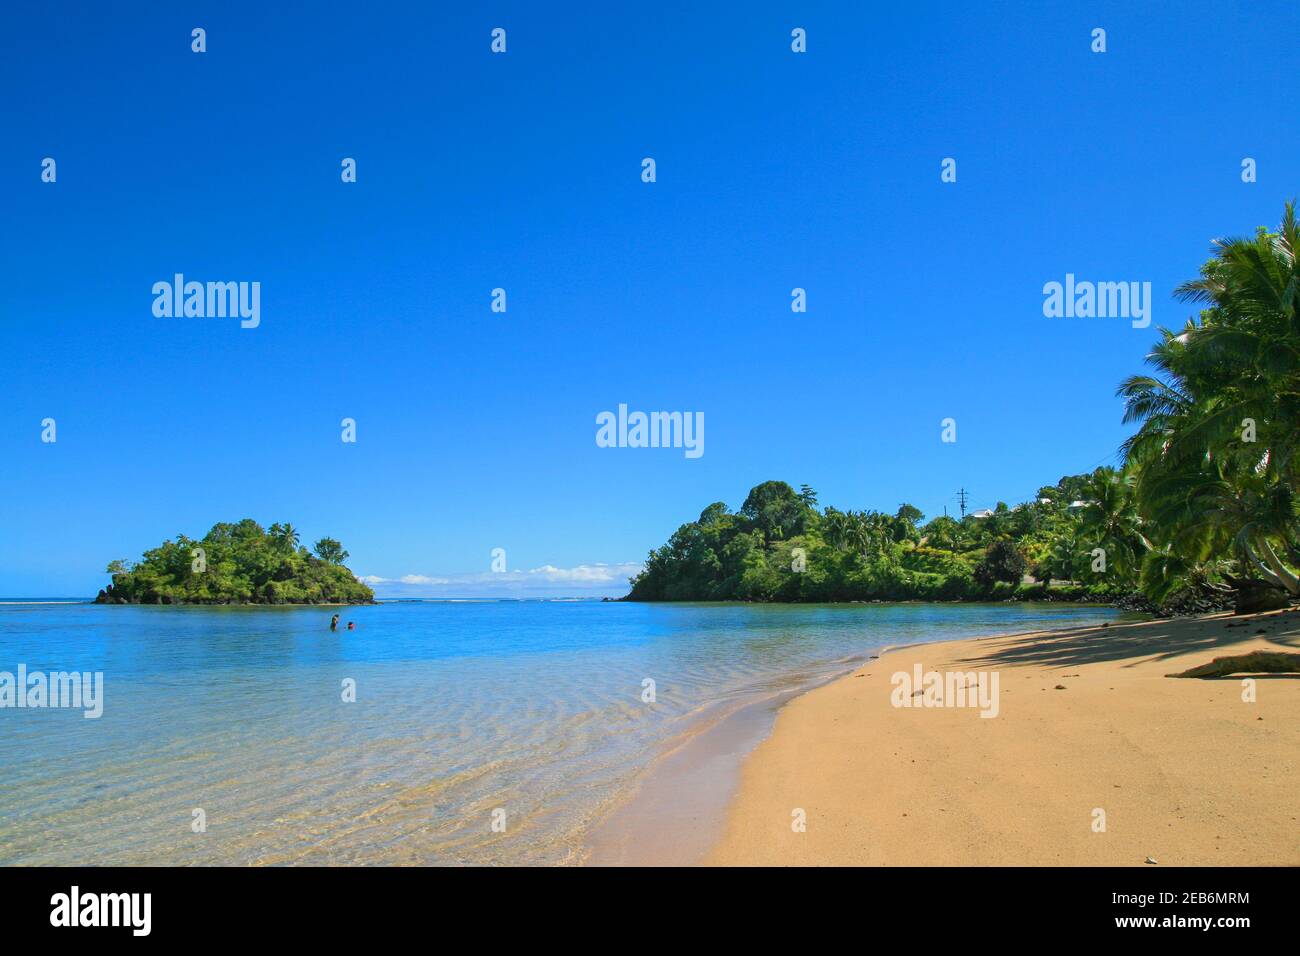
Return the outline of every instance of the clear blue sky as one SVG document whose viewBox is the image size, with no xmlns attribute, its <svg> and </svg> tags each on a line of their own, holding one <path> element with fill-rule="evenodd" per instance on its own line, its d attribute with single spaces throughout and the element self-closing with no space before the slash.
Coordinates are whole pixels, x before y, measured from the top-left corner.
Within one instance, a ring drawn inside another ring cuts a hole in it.
<svg viewBox="0 0 1300 956">
<path fill-rule="evenodd" d="M 738 507 L 750 486 L 771 477 L 815 486 L 825 504 L 893 510 L 904 499 L 935 515 L 965 486 L 976 508 L 1026 498 L 1042 484 L 1110 460 L 1126 433 L 1114 386 L 1140 367 L 1159 324 L 1181 325 L 1189 311 L 1168 296 L 1204 260 L 1210 239 L 1278 221 L 1283 201 L 1300 191 L 1295 54 L 1300 8 L 1295 2 L 914 5 L 758 3 L 742 4 L 229 4 L 31 5 L 7 12 L 0 68 L 3 114 L 0 322 L 0 595 L 89 595 L 105 583 L 104 564 L 221 520 L 293 521 L 309 541 L 327 533 L 344 541 L 357 574 L 394 580 L 416 574 L 451 584 L 379 589 L 380 593 L 485 594 L 490 549 L 506 548 L 511 587 L 566 593 L 622 593 L 589 566 L 635 562 L 715 499 Z M 1153 283 L 1155 323 L 1144 332 L 1119 319 L 1045 319 L 1041 286 L 1065 276 Z M 261 281 L 261 327 L 243 331 L 234 320 L 153 317 L 151 286 L 179 271 L 194 279 Z M 704 411 L 707 451 L 597 448 L 594 416 L 623 402 L 633 409 Z M 340 182 L 341 158 L 357 158 L 358 183 Z M 340 442 L 341 418 L 358 420 L 357 444 Z M 958 160 L 958 183 L 940 183 L 942 158 Z M 808 53 L 790 52 L 791 28 L 807 29 Z M 958 443 L 941 444 L 939 422 L 957 419 Z M 489 32 L 506 28 L 508 53 L 492 55 Z M 507 289 L 508 313 L 489 311 L 491 289 Z M 191 53 L 190 30 L 205 27 L 209 52 Z M 793 287 L 807 288 L 808 313 L 790 312 Z M 44 417 L 57 419 L 57 444 L 39 441 Z M 1107 53 L 1090 52 L 1092 28 L 1107 29 Z M 1241 183 L 1240 162 L 1257 159 L 1258 183 Z M 640 182 L 644 156 L 657 159 L 658 182 Z M 39 180 L 45 156 L 57 159 L 57 183 Z"/>
</svg>

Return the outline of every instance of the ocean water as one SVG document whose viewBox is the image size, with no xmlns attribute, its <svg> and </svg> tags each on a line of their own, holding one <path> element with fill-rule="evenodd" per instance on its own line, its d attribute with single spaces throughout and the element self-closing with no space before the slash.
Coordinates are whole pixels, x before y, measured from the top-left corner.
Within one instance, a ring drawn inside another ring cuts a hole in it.
<svg viewBox="0 0 1300 956">
<path fill-rule="evenodd" d="M 1119 619 L 1114 609 L 1055 605 L 654 605 L 571 601 L 402 602 L 338 610 L 359 629 L 329 633 L 330 608 L 133 607 L 0 602 L 0 671 L 98 671 L 104 674 L 103 715 L 89 720 L 78 710 L 0 708 L 0 865 L 563 864 L 582 860 L 585 833 L 671 741 L 708 709 L 824 678 L 889 645 Z M 654 681 L 655 703 L 643 702 L 646 678 Z M 344 702 L 344 682 L 355 681 L 355 702 Z M 202 810 L 206 832 L 195 832 L 195 810 Z"/>
</svg>

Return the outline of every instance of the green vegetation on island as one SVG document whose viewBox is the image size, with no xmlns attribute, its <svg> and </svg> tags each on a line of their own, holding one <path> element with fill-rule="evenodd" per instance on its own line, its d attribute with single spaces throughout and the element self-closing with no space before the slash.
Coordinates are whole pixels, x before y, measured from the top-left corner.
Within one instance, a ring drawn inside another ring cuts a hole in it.
<svg viewBox="0 0 1300 956">
<path fill-rule="evenodd" d="M 373 602 L 373 591 L 343 565 L 349 555 L 338 540 L 326 537 L 318 540 L 310 551 L 299 544 L 300 534 L 291 524 L 272 524 L 267 530 L 250 518 L 235 523 L 218 523 L 200 540 L 181 535 L 145 552 L 141 561 L 132 565 L 122 559 L 111 562 L 107 569 L 113 582 L 97 596 L 96 603 L 188 604 L 357 604 Z"/>
<path fill-rule="evenodd" d="M 1068 477 L 1040 490 L 1034 501 L 955 519 L 944 515 L 923 524 L 920 511 L 905 503 L 894 514 L 819 508 L 815 491 L 772 480 L 755 487 L 735 514 L 718 501 L 653 551 L 626 599 L 798 601 L 1066 599 L 1111 601 L 1139 598 L 1153 608 L 1194 610 L 1234 602 L 1241 611 L 1281 607 L 1300 598 L 1300 477 L 1297 473 L 1300 420 L 1300 282 L 1295 256 L 1300 239 L 1293 203 L 1288 203 L 1276 233 L 1262 228 L 1252 237 L 1217 241 L 1198 278 L 1176 289 L 1178 299 L 1204 306 L 1180 331 L 1163 330 L 1147 360 L 1156 374 L 1129 377 L 1117 390 L 1126 403 L 1125 422 L 1140 426 L 1123 447 L 1123 467 Z"/>
<path fill-rule="evenodd" d="M 1001 502 L 991 513 L 968 515 L 961 520 L 944 515 L 922 524 L 920 511 L 908 503 L 889 513 L 818 508 L 816 493 L 806 485 L 798 492 L 783 481 L 768 481 L 753 488 L 737 513 L 719 501 L 706 508 L 698 520 L 679 527 L 666 545 L 651 552 L 643 571 L 633 579 L 629 600 L 850 601 L 1056 599 L 1111 601 L 1134 591 L 1133 554 L 1137 548 L 1132 496 L 1115 490 L 1126 487 L 1112 469 L 1099 469 L 1094 475 L 1069 477 L 1041 490 L 1039 500 L 1012 508 Z M 1092 573 L 1088 542 L 1108 543 L 1123 558 L 1101 575 Z M 1025 581 L 1031 570 L 1039 580 Z"/>
</svg>

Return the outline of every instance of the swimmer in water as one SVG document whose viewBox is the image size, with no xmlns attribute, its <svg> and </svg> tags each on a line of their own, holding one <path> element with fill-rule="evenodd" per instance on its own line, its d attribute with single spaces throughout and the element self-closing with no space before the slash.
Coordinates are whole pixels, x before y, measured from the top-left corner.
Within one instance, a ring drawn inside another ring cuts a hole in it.
<svg viewBox="0 0 1300 956">
<path fill-rule="evenodd" d="M 332 632 L 336 632 L 338 627 L 339 619 L 340 615 L 336 613 L 333 616 L 330 623 L 330 629 Z"/>
</svg>

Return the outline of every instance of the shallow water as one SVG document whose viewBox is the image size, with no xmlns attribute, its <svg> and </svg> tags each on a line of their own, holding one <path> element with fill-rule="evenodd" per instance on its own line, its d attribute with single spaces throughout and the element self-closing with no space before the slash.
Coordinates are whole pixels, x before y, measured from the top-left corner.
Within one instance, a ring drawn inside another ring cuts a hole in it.
<svg viewBox="0 0 1300 956">
<path fill-rule="evenodd" d="M 88 720 L 77 710 L 0 708 L 0 864 L 546 864 L 578 861 L 585 831 L 664 745 L 706 708 L 825 676 L 888 645 L 1119 619 L 1114 609 L 1055 605 L 651 605 L 574 601 L 395 603 L 341 610 L 359 630 L 328 632 L 332 609 L 128 607 L 0 602 L 0 671 L 101 671 L 104 675 L 104 715 Z M 644 679 L 655 681 L 655 703 L 642 702 Z M 356 681 L 356 702 L 342 700 L 345 679 Z M 193 832 L 196 809 L 206 816 L 206 832 Z M 504 811 L 504 833 L 492 830 L 497 810 Z"/>
</svg>

